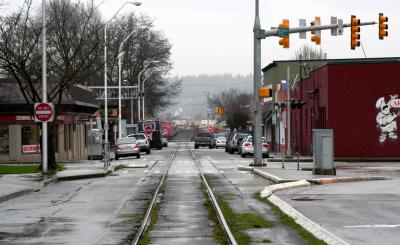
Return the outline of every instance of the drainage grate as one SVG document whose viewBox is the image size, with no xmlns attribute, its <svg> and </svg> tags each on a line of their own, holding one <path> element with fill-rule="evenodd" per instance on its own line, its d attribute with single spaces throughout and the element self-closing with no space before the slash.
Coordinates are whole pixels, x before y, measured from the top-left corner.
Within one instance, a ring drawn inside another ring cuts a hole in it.
<svg viewBox="0 0 400 245">
<path fill-rule="evenodd" d="M 325 199 L 319 199 L 308 197 L 301 197 L 297 198 L 294 198 L 290 200 L 297 201 L 320 201 Z"/>
</svg>

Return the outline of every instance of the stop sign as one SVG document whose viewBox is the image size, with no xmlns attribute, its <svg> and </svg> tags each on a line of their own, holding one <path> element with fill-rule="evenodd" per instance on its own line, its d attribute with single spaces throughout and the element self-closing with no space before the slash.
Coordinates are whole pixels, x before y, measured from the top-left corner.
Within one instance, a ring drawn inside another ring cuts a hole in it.
<svg viewBox="0 0 400 245">
<path fill-rule="evenodd" d="M 53 111 L 53 107 L 51 103 L 35 103 L 34 111 L 35 121 L 36 122 L 45 122 L 52 121 L 54 112 Z"/>
<path fill-rule="evenodd" d="M 151 126 L 146 126 L 145 131 L 146 135 L 151 135 L 153 130 Z"/>
</svg>

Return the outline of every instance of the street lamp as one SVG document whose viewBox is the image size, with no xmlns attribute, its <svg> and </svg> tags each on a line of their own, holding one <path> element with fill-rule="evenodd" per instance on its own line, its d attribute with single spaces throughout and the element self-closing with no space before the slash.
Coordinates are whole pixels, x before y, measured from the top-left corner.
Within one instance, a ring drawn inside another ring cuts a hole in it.
<svg viewBox="0 0 400 245">
<path fill-rule="evenodd" d="M 132 31 L 123 41 L 120 45 L 119 47 L 118 54 L 118 65 L 119 75 L 118 82 L 119 106 L 118 112 L 119 130 L 119 138 L 122 138 L 122 121 L 121 123 L 122 118 L 122 114 L 121 95 L 121 70 L 122 56 L 124 55 L 124 51 L 123 53 L 122 48 L 126 41 L 134 34 L 135 30 L 132 30 Z"/>
<path fill-rule="evenodd" d="M 46 64 L 47 60 L 46 47 L 46 18 L 45 14 L 46 0 L 42 0 L 42 101 L 43 103 L 47 103 L 47 68 Z M 42 154 L 42 171 L 43 173 L 47 173 L 48 167 L 48 138 L 47 140 L 48 132 L 48 126 L 47 122 L 42 122 L 42 150 L 41 148 Z"/>
<path fill-rule="evenodd" d="M 151 60 L 144 68 L 143 70 L 139 72 L 138 77 L 138 122 L 141 119 L 140 114 L 140 88 L 141 74 L 153 63 L 159 63 L 159 61 L 155 60 Z M 143 108 L 144 106 L 144 97 L 143 99 Z M 143 111 L 143 120 L 144 118 L 144 109 Z M 142 91 L 143 93 L 144 91 L 144 86 Z M 145 79 L 146 80 L 150 75 Z M 133 112 L 133 107 L 132 110 Z"/>
<path fill-rule="evenodd" d="M 105 135 L 105 143 L 108 144 L 108 97 L 107 70 L 107 28 L 108 26 L 111 22 L 117 15 L 122 9 L 125 5 L 130 4 L 134 5 L 135 6 L 140 6 L 142 2 L 125 2 L 118 10 L 109 21 L 105 24 L 104 29 L 104 92 L 105 90 L 104 95 L 105 96 L 104 100 L 105 106 L 104 110 L 105 114 L 105 121 L 104 125 Z"/>
<path fill-rule="evenodd" d="M 142 107 L 143 121 L 145 118 L 145 112 L 144 105 L 145 101 L 144 90 L 144 84 L 147 79 L 150 78 L 151 74 L 152 75 L 154 71 L 153 69 L 150 74 L 143 80 L 142 85 L 143 98 L 142 99 Z"/>
</svg>

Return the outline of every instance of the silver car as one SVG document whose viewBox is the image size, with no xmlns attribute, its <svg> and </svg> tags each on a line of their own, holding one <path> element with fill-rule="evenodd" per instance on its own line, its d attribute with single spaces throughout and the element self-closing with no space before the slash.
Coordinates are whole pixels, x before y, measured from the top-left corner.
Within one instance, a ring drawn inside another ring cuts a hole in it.
<svg viewBox="0 0 400 245">
<path fill-rule="evenodd" d="M 151 153 L 150 142 L 144 133 L 139 133 L 135 134 L 131 134 L 127 136 L 130 137 L 134 137 L 139 145 L 140 149 L 140 152 L 146 152 L 146 154 L 150 154 Z"/>
<path fill-rule="evenodd" d="M 226 137 L 222 136 L 218 136 L 218 137 L 214 139 L 215 144 L 215 148 L 221 147 L 225 147 L 226 143 Z"/>
<path fill-rule="evenodd" d="M 241 143 L 240 148 L 239 146 L 238 153 L 242 156 L 240 157 L 245 157 L 248 155 L 253 155 L 254 153 L 254 148 L 252 140 L 252 136 L 246 136 Z M 265 158 L 269 157 L 269 146 L 267 143 L 265 138 L 263 136 L 262 138 L 262 157 Z"/>
<path fill-rule="evenodd" d="M 139 145 L 134 137 L 125 137 L 127 138 L 122 138 L 118 139 L 116 144 L 115 147 L 115 160 L 118 160 L 120 157 L 135 156 L 138 158 L 140 158 L 140 149 Z"/>
</svg>

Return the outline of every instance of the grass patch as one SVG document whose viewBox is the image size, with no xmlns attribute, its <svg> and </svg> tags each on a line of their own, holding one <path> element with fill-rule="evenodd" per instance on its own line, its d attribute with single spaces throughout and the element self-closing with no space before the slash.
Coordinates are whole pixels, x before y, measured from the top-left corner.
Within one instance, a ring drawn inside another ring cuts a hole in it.
<svg viewBox="0 0 400 245">
<path fill-rule="evenodd" d="M 206 188 L 203 182 L 202 182 L 201 186 L 201 190 L 206 200 L 203 205 L 207 208 L 208 216 L 209 218 L 212 222 L 213 239 L 221 244 L 227 245 L 230 244 L 228 240 L 224 231 L 220 225 L 218 219 L 217 214 L 210 199 L 206 190 Z"/>
<path fill-rule="evenodd" d="M 150 234 L 150 230 L 151 232 L 152 228 L 156 223 L 158 219 L 160 208 L 161 208 L 162 200 L 161 201 L 156 203 L 152 210 L 150 214 L 150 217 L 149 224 L 141 237 L 138 242 L 139 245 L 146 245 L 150 243 L 151 239 Z M 164 193 L 164 185 L 162 185 L 159 191 L 159 195 Z"/>
<path fill-rule="evenodd" d="M 244 231 L 248 229 L 263 228 L 272 228 L 272 223 L 259 216 L 252 213 L 235 213 L 231 207 L 223 200 L 221 198 L 217 198 L 218 203 L 231 230 L 238 244 L 246 245 L 247 244 L 251 244 L 251 237 Z"/>
<path fill-rule="evenodd" d="M 115 171 L 118 171 L 122 169 L 127 168 L 127 166 L 122 164 L 119 165 L 115 167 Z"/>
<path fill-rule="evenodd" d="M 259 192 L 254 195 L 254 198 L 270 206 L 274 214 L 275 214 L 280 217 L 280 222 L 284 225 L 291 228 L 293 230 L 309 244 L 312 245 L 324 245 L 328 244 L 323 241 L 318 239 L 313 235 L 298 224 L 294 221 L 295 220 L 284 213 L 276 206 L 268 200 L 266 198 L 262 198 Z"/>
<path fill-rule="evenodd" d="M 0 174 L 22 174 L 35 173 L 39 173 L 41 172 L 40 165 L 0 165 Z"/>
</svg>

